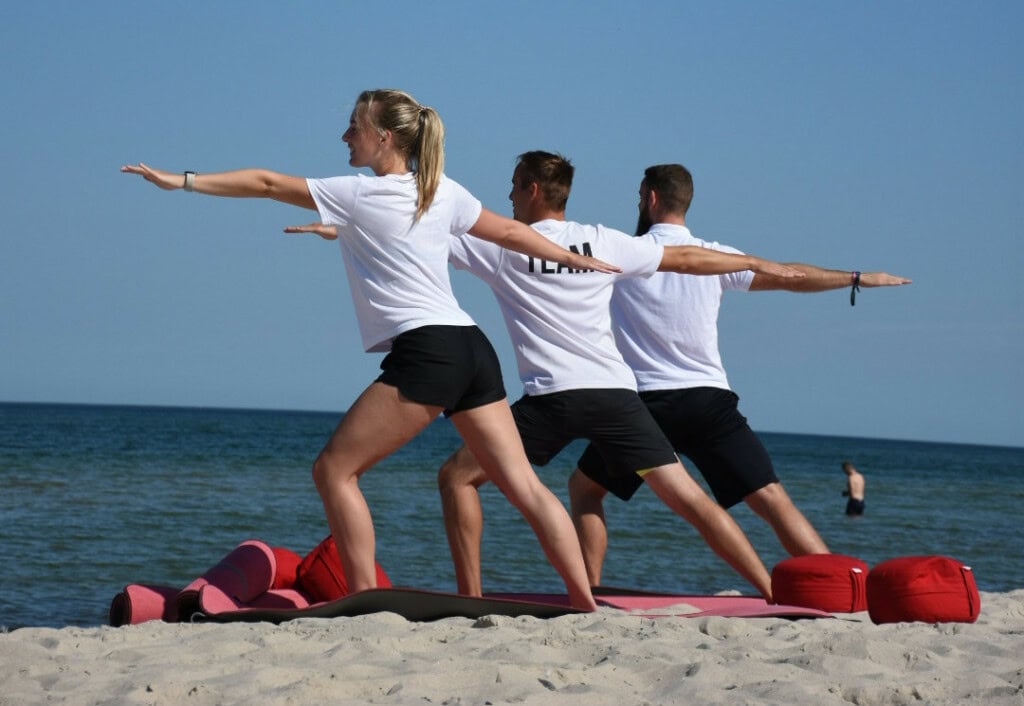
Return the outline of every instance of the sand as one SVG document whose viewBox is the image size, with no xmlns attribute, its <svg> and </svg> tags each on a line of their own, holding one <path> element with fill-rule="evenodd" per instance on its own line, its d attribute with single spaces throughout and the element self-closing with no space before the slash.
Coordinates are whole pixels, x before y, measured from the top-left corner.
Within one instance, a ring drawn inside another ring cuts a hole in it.
<svg viewBox="0 0 1024 706">
<path fill-rule="evenodd" d="M 456 618 L 416 624 L 389 612 L 354 618 L 302 619 L 284 623 L 176 624 L 153 622 L 117 628 L 24 628 L 0 635 L 0 704 L 339 704 L 672 704 L 1024 704 L 1024 589 L 1006 593 L 982 593 L 982 611 L 977 623 L 872 625 L 866 613 L 840 614 L 831 619 L 790 620 L 775 618 L 646 618 L 605 608 L 594 614 L 565 616 L 547 620 L 493 616 L 475 620 Z"/>
</svg>

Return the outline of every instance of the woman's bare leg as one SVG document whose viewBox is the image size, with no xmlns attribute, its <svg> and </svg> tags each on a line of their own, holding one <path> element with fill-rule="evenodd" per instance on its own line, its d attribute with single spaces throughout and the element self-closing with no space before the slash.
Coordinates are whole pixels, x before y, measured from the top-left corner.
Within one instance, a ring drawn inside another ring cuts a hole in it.
<svg viewBox="0 0 1024 706">
<path fill-rule="evenodd" d="M 525 517 L 537 535 L 547 557 L 565 582 L 571 604 L 578 609 L 596 610 L 597 606 L 592 596 L 580 547 L 571 519 L 558 498 L 540 481 L 526 457 L 510 408 L 506 401 L 502 401 L 453 414 L 451 418 L 467 446 L 489 478 Z"/>
<path fill-rule="evenodd" d="M 402 397 L 396 387 L 375 381 L 362 393 L 343 418 L 314 463 L 313 475 L 351 593 L 376 586 L 375 555 L 375 537 L 371 514 L 358 485 L 358 478 L 371 466 L 410 440 L 440 413 L 441 407 L 419 404 Z"/>
</svg>

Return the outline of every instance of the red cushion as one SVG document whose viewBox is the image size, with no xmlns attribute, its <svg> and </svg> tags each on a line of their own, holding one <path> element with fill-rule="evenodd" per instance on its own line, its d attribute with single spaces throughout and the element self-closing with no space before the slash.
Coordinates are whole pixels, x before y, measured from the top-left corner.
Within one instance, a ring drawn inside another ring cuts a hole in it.
<svg viewBox="0 0 1024 706">
<path fill-rule="evenodd" d="M 928 555 L 900 557 L 886 560 L 873 568 L 866 579 L 870 618 L 875 624 L 916 621 L 929 622 L 975 622 L 980 611 L 980 597 L 971 568 L 950 557 Z"/>
<path fill-rule="evenodd" d="M 296 553 L 291 550 L 284 547 L 271 547 L 276 560 L 276 571 L 271 589 L 293 589 L 296 585 L 298 568 L 301 562 L 301 557 Z"/>
<path fill-rule="evenodd" d="M 809 554 L 781 560 L 772 570 L 771 581 L 773 600 L 778 604 L 800 606 L 831 612 L 856 612 L 868 609 L 865 587 L 869 567 L 861 559 L 841 554 Z"/>
<path fill-rule="evenodd" d="M 347 581 L 343 571 L 333 537 L 329 535 L 302 560 L 298 568 L 298 585 L 316 602 L 335 600 L 349 593 Z M 391 587 L 391 582 L 378 562 L 376 568 L 377 587 Z"/>
</svg>

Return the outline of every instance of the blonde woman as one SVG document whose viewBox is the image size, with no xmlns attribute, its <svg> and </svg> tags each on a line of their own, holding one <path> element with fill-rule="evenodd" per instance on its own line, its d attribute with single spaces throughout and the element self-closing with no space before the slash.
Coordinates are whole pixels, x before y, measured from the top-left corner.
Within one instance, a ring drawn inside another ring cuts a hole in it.
<svg viewBox="0 0 1024 706">
<path fill-rule="evenodd" d="M 454 299 L 447 272 L 450 240 L 467 233 L 510 249 L 574 268 L 613 272 L 618 268 L 560 247 L 523 224 L 485 209 L 466 189 L 444 175 L 443 125 L 438 113 L 400 90 L 368 90 L 359 95 L 343 140 L 349 147 L 351 167 L 369 167 L 374 174 L 308 179 L 261 169 L 245 169 L 218 173 L 168 172 L 142 164 L 122 166 L 123 172 L 139 175 L 165 190 L 183 189 L 216 196 L 268 198 L 317 211 L 340 244 L 365 351 L 388 353 L 381 365 L 383 372 L 351 406 L 313 464 L 313 476 L 352 592 L 375 587 L 375 536 L 370 512 L 357 481 L 366 470 L 414 437 L 442 411 L 448 417 L 494 483 L 523 514 L 536 533 L 547 556 L 565 582 L 573 607 L 596 610 L 574 527 L 560 501 L 539 480 L 526 457 L 504 391 L 498 360 L 488 340 Z"/>
</svg>

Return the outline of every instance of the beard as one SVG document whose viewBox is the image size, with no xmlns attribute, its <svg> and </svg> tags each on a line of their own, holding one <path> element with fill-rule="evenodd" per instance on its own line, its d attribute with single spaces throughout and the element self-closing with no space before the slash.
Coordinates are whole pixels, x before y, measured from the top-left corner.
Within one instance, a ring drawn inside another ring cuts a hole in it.
<svg viewBox="0 0 1024 706">
<path fill-rule="evenodd" d="M 646 206 L 640 210 L 634 235 L 639 236 L 646 234 L 653 225 L 651 219 L 648 208 Z"/>
</svg>

